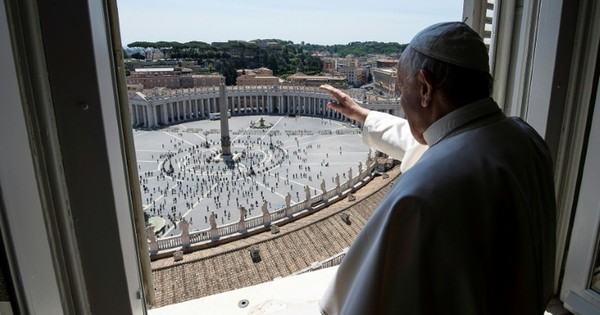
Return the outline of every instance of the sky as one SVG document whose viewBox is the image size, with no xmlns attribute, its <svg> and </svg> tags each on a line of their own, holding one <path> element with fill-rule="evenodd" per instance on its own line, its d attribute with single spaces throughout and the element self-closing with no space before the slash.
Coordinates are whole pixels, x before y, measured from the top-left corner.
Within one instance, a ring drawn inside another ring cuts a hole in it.
<svg viewBox="0 0 600 315">
<path fill-rule="evenodd" d="M 328 45 L 370 41 L 407 43 L 418 31 L 437 22 L 462 20 L 462 5 L 464 0 L 328 0 L 190 0 L 117 0 L 122 42 L 123 46 L 135 41 L 200 41 L 209 43 L 233 40 L 274 39 L 290 40 L 296 43 L 306 43 Z"/>
</svg>

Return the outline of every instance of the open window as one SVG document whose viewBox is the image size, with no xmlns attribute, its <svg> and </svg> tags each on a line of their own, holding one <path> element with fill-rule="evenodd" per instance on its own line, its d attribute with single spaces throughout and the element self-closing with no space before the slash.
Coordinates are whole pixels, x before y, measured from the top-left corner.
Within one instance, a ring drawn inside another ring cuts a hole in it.
<svg viewBox="0 0 600 315">
<path fill-rule="evenodd" d="M 0 118 L 0 228 L 14 294 L 11 298 L 12 309 L 22 313 L 99 314 L 142 314 L 146 312 L 145 301 L 152 298 L 146 258 L 144 232 L 134 230 L 141 225 L 134 209 L 140 209 L 139 187 L 135 185 L 133 147 L 125 104 L 120 48 L 113 44 L 119 42 L 115 0 L 67 1 L 3 0 L 0 6 L 0 93 L 4 110 Z M 521 116 L 533 125 L 548 141 L 555 158 L 557 197 L 559 211 L 556 286 L 565 305 L 573 311 L 590 314 L 600 309 L 599 258 L 600 204 L 598 191 L 600 175 L 594 163 L 600 159 L 599 76 L 600 3 L 592 0 L 568 1 L 485 1 L 465 0 L 465 14 L 489 42 L 495 81 L 494 96 L 507 114 Z"/>
</svg>

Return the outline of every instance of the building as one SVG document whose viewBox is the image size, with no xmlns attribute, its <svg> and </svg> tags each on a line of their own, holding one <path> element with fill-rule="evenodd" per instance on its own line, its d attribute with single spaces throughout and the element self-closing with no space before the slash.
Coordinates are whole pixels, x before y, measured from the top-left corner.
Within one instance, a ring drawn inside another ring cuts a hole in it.
<svg viewBox="0 0 600 315">
<path fill-rule="evenodd" d="M 273 76 L 260 76 L 256 74 L 247 74 L 236 77 L 236 85 L 242 86 L 247 85 L 245 86 L 252 85 L 266 85 L 270 86 L 279 85 L 280 78 Z"/>
<path fill-rule="evenodd" d="M 267 68 L 261 68 L 252 70 L 248 69 L 240 70 L 237 71 L 236 85 L 243 86 L 249 86 L 253 85 L 258 86 L 272 86 L 279 85 L 280 81 L 279 77 L 273 76 L 273 71 Z"/>
<path fill-rule="evenodd" d="M 377 60 L 376 61 L 376 67 L 379 68 L 390 68 L 394 69 L 397 67 L 398 61 L 397 59 L 379 59 Z"/>
<path fill-rule="evenodd" d="M 319 86 L 323 84 L 329 84 L 339 88 L 343 88 L 347 87 L 347 81 L 346 77 L 342 76 L 337 76 L 333 75 L 327 76 L 328 75 L 320 76 L 316 75 L 312 76 L 306 75 L 302 73 L 297 73 L 288 77 L 287 80 L 292 83 L 297 85 L 310 86 Z"/>
<path fill-rule="evenodd" d="M 263 67 L 256 69 L 252 70 L 252 72 L 259 76 L 273 76 L 273 72 L 272 70 L 265 67 Z"/>
<path fill-rule="evenodd" d="M 3 0 L 0 10 L 0 66 L 0 94 L 3 98 L 3 113 L 0 117 L 0 142 L 9 149 L 0 150 L 0 225 L 2 244 L 0 259 L 4 288 L 8 293 L 1 303 L 2 311 L 37 314 L 146 314 L 146 304 L 152 301 L 152 281 L 148 273 L 147 244 L 140 211 L 141 206 L 127 101 L 115 0 L 61 1 Z M 549 311 L 555 315 L 561 306 L 577 314 L 598 314 L 600 302 L 599 262 L 600 171 L 596 164 L 600 157 L 600 107 L 599 88 L 600 6 L 597 1 L 486 1 L 464 0 L 464 17 L 490 44 L 491 63 L 495 80 L 493 96 L 507 115 L 518 116 L 530 123 L 546 140 L 554 161 L 557 206 L 557 248 L 555 282 L 556 301 Z M 278 306 L 298 305 L 299 291 L 316 292 L 323 286 L 299 275 L 297 285 L 277 300 Z M 235 291 L 229 296 L 220 296 L 223 304 L 211 309 L 238 308 L 239 295 Z M 208 300 L 194 310 L 202 310 L 216 300 Z M 267 287 L 278 284 L 274 281 L 262 283 Z M 66 55 L 70 66 L 64 67 Z M 254 293 L 265 294 L 265 289 Z"/>
<path fill-rule="evenodd" d="M 323 72 L 335 76 L 341 76 L 346 77 L 347 84 L 351 86 L 358 87 L 367 83 L 368 77 L 368 64 L 366 58 L 356 58 L 352 57 L 340 58 L 326 57 L 322 58 L 323 64 Z"/>
<path fill-rule="evenodd" d="M 215 74 L 197 75 L 191 75 L 191 82 L 190 80 L 190 76 L 181 76 L 181 83 L 183 88 L 202 87 L 214 87 L 219 86 L 220 82 L 221 75 L 216 73 Z"/>
<path fill-rule="evenodd" d="M 163 59 L 155 60 L 147 60 L 127 59 L 124 63 L 125 67 L 131 71 L 141 68 L 173 68 L 183 66 L 176 60 L 170 60 L 172 59 L 167 60 Z M 184 66 L 183 67 L 191 68 L 192 67 Z"/>
<path fill-rule="evenodd" d="M 340 65 L 337 69 L 338 75 L 345 76 L 349 85 L 351 86 L 358 87 L 367 83 L 367 68 L 363 67 L 359 67 L 354 65 Z"/>
<path fill-rule="evenodd" d="M 191 77 L 192 70 L 187 68 L 138 68 L 131 72 L 131 73 L 127 80 L 127 84 L 142 84 L 147 90 L 155 87 L 182 88 L 182 83 L 179 77 L 187 75 Z"/>
<path fill-rule="evenodd" d="M 334 58 L 322 58 L 323 64 L 323 72 L 330 74 L 333 74 L 335 70 L 337 67 L 337 60 Z"/>
<path fill-rule="evenodd" d="M 142 84 L 144 89 L 151 89 L 157 87 L 164 87 L 172 89 L 213 86 L 218 86 L 220 82 L 220 76 L 216 74 L 206 75 L 193 75 L 190 68 L 138 68 L 133 71 L 127 79 L 127 84 L 133 85 Z"/>
<path fill-rule="evenodd" d="M 396 84 L 397 80 L 397 72 L 395 68 L 376 68 L 372 69 L 373 79 L 373 86 L 375 91 L 383 95 L 397 96 Z"/>
</svg>

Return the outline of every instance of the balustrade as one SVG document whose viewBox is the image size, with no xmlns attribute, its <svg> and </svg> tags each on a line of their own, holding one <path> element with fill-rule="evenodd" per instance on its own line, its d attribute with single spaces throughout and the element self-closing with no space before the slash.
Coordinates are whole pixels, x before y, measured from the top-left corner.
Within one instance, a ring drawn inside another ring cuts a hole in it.
<svg viewBox="0 0 600 315">
<path fill-rule="evenodd" d="M 343 199 L 352 187 L 349 180 L 340 185 L 341 195 L 338 195 L 337 186 L 318 195 L 312 197 L 310 200 L 297 203 L 291 206 L 288 212 L 291 216 L 306 209 L 312 210 L 314 204 L 322 201 L 326 202 L 333 198 Z M 159 251 L 165 251 L 182 247 L 182 235 L 178 235 L 155 240 Z M 377 165 L 371 161 L 367 159 L 366 167 L 353 178 L 354 183 L 360 185 L 365 183 L 365 178 L 371 179 L 374 171 Z M 210 241 L 211 237 L 211 230 L 208 228 L 204 230 L 189 232 L 189 241 L 191 245 Z M 217 236 L 221 238 L 240 233 L 240 226 L 239 222 L 235 222 L 217 227 L 218 231 Z M 263 213 L 256 216 L 244 220 L 246 231 L 254 228 L 261 228 L 266 229 L 263 224 Z M 271 224 L 275 224 L 284 220 L 290 220 L 286 215 L 286 209 L 283 208 L 269 213 Z M 151 236 L 148 236 L 149 241 L 152 242 Z M 151 251 L 152 255 L 156 254 L 156 251 Z M 338 259 L 343 259 L 343 256 Z"/>
</svg>

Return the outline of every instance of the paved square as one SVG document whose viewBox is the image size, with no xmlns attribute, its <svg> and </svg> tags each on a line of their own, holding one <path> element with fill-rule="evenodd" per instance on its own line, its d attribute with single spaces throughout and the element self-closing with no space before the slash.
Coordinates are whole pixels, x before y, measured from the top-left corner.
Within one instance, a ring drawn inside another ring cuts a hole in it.
<svg viewBox="0 0 600 315">
<path fill-rule="evenodd" d="M 292 204 L 305 200 L 308 186 L 310 195 L 321 194 L 323 182 L 327 190 L 335 186 L 335 177 L 339 176 L 340 182 L 346 182 L 350 167 L 353 177 L 358 174 L 359 163 L 364 167 L 370 149 L 362 142 L 359 128 L 338 121 L 311 117 L 265 116 L 242 116 L 230 118 L 229 122 L 232 154 L 241 160 L 230 169 L 223 161 L 216 161 L 220 148 L 220 125 L 218 120 L 204 120 L 189 122 L 154 131 L 134 130 L 134 136 L 144 210 L 153 217 L 153 221 L 160 225 L 163 217 L 165 228 L 159 237 L 181 234 L 176 224 L 183 216 L 190 224 L 190 231 L 201 230 L 209 227 L 208 219 L 212 211 L 216 214 L 217 224 L 222 225 L 239 220 L 239 206 L 248 209 L 247 218 L 262 215 L 261 208 L 266 201 L 269 212 L 285 207 L 285 196 L 289 193 L 292 198 Z M 267 128 L 252 128 L 262 117 Z"/>
</svg>

